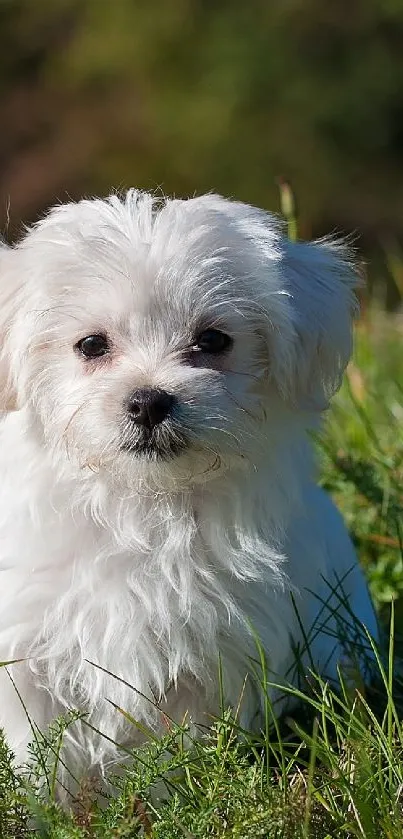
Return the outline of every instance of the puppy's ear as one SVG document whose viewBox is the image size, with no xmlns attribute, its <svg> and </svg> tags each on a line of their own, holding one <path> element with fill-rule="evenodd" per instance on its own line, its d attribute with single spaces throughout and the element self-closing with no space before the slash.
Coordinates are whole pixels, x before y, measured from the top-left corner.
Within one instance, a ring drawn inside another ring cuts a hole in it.
<svg viewBox="0 0 403 839">
<path fill-rule="evenodd" d="M 10 335 L 11 329 L 18 312 L 19 304 L 18 297 L 22 284 L 14 268 L 14 260 L 15 254 L 12 248 L 0 242 L 0 413 L 18 409 L 15 379 L 12 369 L 12 349 L 10 343 Z"/>
<path fill-rule="evenodd" d="M 315 243 L 285 243 L 282 261 L 284 288 L 291 308 L 290 313 L 293 328 L 292 349 L 288 356 L 282 379 L 289 396 L 298 405 L 307 409 L 322 410 L 326 408 L 332 395 L 337 391 L 352 351 L 352 322 L 358 308 L 355 290 L 361 285 L 358 272 L 354 266 L 347 247 L 341 242 L 323 240 Z"/>
<path fill-rule="evenodd" d="M 324 410 L 339 387 L 352 350 L 352 320 L 358 309 L 355 291 L 362 284 L 346 244 L 341 241 L 322 240 L 311 243 L 294 243 L 283 236 L 281 227 L 274 217 L 263 211 L 238 202 L 226 201 L 217 196 L 205 196 L 203 203 L 215 211 L 219 210 L 237 227 L 248 244 L 253 246 L 256 262 L 255 273 L 260 277 L 256 301 L 266 315 L 262 332 L 267 338 L 267 381 L 274 380 L 283 398 L 298 407 L 310 410 Z"/>
</svg>

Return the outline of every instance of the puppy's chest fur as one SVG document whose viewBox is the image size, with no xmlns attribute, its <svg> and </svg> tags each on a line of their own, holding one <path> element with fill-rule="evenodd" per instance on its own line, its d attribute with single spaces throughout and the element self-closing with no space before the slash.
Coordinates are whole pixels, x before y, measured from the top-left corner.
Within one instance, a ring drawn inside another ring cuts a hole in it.
<svg viewBox="0 0 403 839">
<path fill-rule="evenodd" d="M 162 723 L 158 702 L 177 719 L 188 709 L 200 719 L 208 708 L 218 712 L 218 679 L 219 653 L 224 659 L 224 685 L 228 700 L 235 703 L 241 693 L 250 655 L 257 657 L 249 622 L 254 622 L 257 630 L 262 632 L 261 619 L 265 613 L 265 634 L 271 633 L 273 650 L 281 649 L 289 627 L 289 614 L 279 621 L 278 603 L 271 627 L 269 598 L 281 597 L 279 579 L 264 587 L 256 579 L 256 556 L 249 555 L 259 548 L 273 563 L 269 546 L 252 533 L 251 544 L 241 544 L 236 532 L 236 511 L 229 505 L 187 496 L 154 498 L 137 496 L 121 501 L 101 490 L 89 501 L 84 490 L 81 498 L 76 494 L 73 510 L 59 507 L 56 491 L 44 505 L 42 489 L 37 510 L 31 497 L 29 507 L 25 507 L 24 537 L 16 538 L 12 546 L 14 585 L 13 609 L 20 612 L 21 628 L 15 643 L 15 655 L 28 657 L 35 684 L 51 691 L 55 712 L 72 707 L 89 710 L 94 724 L 100 719 L 110 735 L 119 735 L 123 720 L 105 700 L 109 699 L 155 728 Z M 25 550 L 37 559 L 35 565 L 19 564 L 17 557 Z"/>
</svg>

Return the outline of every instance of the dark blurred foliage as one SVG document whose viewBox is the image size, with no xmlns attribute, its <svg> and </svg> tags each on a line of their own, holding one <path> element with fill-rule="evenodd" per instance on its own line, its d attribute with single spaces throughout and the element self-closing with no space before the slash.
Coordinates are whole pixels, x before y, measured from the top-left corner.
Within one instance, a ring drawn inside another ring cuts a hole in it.
<svg viewBox="0 0 403 839">
<path fill-rule="evenodd" d="M 21 219 L 32 222 L 52 201 L 134 185 L 184 195 L 213 189 L 277 211 L 278 203 L 277 176 L 289 178 L 299 199 L 302 235 L 311 236 L 335 229 L 361 232 L 364 251 L 398 239 L 403 233 L 403 0 L 131 0 L 0 0 L 0 225 L 10 238 L 20 229 Z"/>
</svg>

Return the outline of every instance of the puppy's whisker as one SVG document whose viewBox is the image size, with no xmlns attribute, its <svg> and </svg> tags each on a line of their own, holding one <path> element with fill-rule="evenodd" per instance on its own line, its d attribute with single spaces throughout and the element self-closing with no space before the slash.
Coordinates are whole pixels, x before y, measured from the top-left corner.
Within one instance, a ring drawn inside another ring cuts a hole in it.
<svg viewBox="0 0 403 839">
<path fill-rule="evenodd" d="M 67 456 L 70 460 L 70 455 L 68 445 L 68 432 L 71 425 L 78 413 L 85 407 L 86 401 L 84 401 L 75 409 L 68 422 L 61 436 L 61 440 L 63 440 L 65 444 Z"/>
<path fill-rule="evenodd" d="M 112 454 L 114 451 L 114 445 L 115 441 L 116 440 L 112 439 L 106 442 L 103 448 L 100 453 L 99 458 L 99 463 L 100 467 L 102 464 L 102 460 L 105 454 L 108 450 L 110 448 Z"/>
<path fill-rule="evenodd" d="M 233 433 L 227 430 L 216 426 L 210 425 L 209 424 L 208 429 L 213 431 L 217 431 L 226 435 L 232 439 L 233 439 L 235 443 L 236 443 L 239 450 L 241 449 L 241 440 Z"/>
<path fill-rule="evenodd" d="M 240 431 L 238 437 L 232 432 L 230 432 L 227 428 L 214 426 L 208 424 L 206 427 L 209 429 L 218 431 L 232 436 L 238 442 L 239 446 L 243 440 L 247 438 L 253 440 L 254 440 L 256 435 L 250 431 L 245 428 Z M 224 416 L 218 415 L 212 415 L 205 418 L 207 424 L 212 420 L 220 421 L 224 422 L 228 422 L 228 418 Z"/>
<path fill-rule="evenodd" d="M 220 459 L 220 461 L 222 460 L 222 456 L 217 452 L 210 446 L 208 444 L 196 437 L 197 442 L 199 443 L 202 450 L 202 451 L 206 451 L 210 453 L 213 456 L 214 460 Z"/>
<path fill-rule="evenodd" d="M 258 417 L 246 408 L 238 403 L 234 395 L 224 386 L 223 389 L 226 393 L 231 402 L 235 405 L 238 411 L 240 411 L 250 417 L 251 419 L 257 421 Z"/>
<path fill-rule="evenodd" d="M 206 475 L 211 473 L 212 472 L 216 472 L 220 470 L 221 469 L 222 461 L 221 457 L 217 454 L 214 460 L 211 465 L 210 465 L 203 470 L 202 474 Z"/>
<path fill-rule="evenodd" d="M 242 376 L 244 377 L 251 378 L 259 382 L 261 381 L 261 377 L 259 375 L 255 374 L 245 371 L 237 371 L 226 367 L 225 371 L 226 373 L 230 373 L 232 375 Z"/>
</svg>

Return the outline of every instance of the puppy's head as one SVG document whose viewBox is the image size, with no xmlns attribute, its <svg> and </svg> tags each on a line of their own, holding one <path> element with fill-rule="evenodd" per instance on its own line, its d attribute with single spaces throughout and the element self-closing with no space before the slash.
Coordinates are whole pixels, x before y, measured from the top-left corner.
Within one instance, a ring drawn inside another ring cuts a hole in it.
<svg viewBox="0 0 403 839">
<path fill-rule="evenodd" d="M 123 200 L 115 196 L 56 207 L 17 246 L 0 250 L 0 401 L 3 412 L 26 406 L 46 447 L 60 460 L 119 475 L 172 474 L 203 481 L 227 467 L 258 461 L 264 445 L 269 448 L 283 414 L 322 410 L 337 387 L 350 354 L 351 325 L 356 277 L 341 249 L 324 243 L 295 245 L 283 238 L 275 220 L 262 211 L 212 195 L 194 199 L 158 201 L 149 195 L 131 190 Z"/>
</svg>

